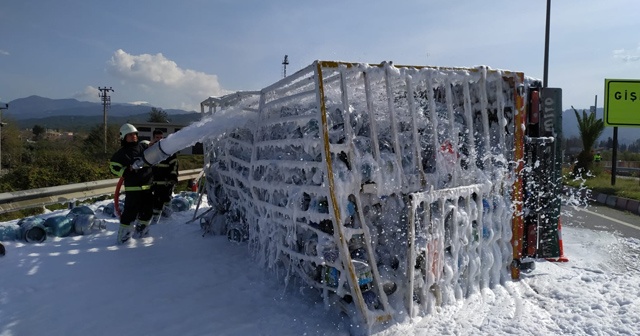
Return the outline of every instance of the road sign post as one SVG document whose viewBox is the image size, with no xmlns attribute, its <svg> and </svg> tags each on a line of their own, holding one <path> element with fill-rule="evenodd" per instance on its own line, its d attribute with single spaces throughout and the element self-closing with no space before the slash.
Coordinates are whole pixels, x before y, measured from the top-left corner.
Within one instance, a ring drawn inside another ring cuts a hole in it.
<svg viewBox="0 0 640 336">
<path fill-rule="evenodd" d="M 611 185 L 615 185 L 617 150 L 617 127 L 640 127 L 640 79 L 605 79 L 604 119 L 605 126 L 613 126 L 613 141 L 612 170 Z"/>
</svg>

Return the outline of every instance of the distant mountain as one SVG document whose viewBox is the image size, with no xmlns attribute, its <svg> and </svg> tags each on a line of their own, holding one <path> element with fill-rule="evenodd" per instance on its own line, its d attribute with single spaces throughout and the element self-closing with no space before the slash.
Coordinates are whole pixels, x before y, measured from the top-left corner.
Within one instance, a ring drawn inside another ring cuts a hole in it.
<svg viewBox="0 0 640 336">
<path fill-rule="evenodd" d="M 102 106 L 96 103 L 86 102 L 82 102 L 75 99 L 51 99 L 33 95 L 29 97 L 17 99 L 9 102 L 10 109 L 5 111 L 5 115 L 13 117 L 15 119 L 23 119 L 37 117 L 44 117 L 55 114 L 60 115 L 58 112 L 69 110 L 83 109 L 89 111 L 95 106 Z"/>
<path fill-rule="evenodd" d="M 573 110 L 569 109 L 563 112 L 563 134 L 565 138 L 575 137 L 579 137 L 578 123 Z M 640 138 L 640 127 L 618 127 L 618 142 L 621 144 L 629 144 Z M 605 129 L 599 140 L 605 140 L 613 136 L 613 127 L 605 127 Z M 596 117 L 602 119 L 604 114 L 603 108 L 598 108 L 596 111 Z M 575 108 L 581 116 L 583 110 L 582 108 Z M 585 109 L 589 114 L 589 109 Z"/>
<path fill-rule="evenodd" d="M 16 120 L 38 118 L 43 118 L 53 116 L 80 116 L 103 115 L 103 107 L 102 103 L 79 101 L 75 99 L 52 99 L 33 95 L 29 97 L 17 99 L 9 102 L 9 109 L 5 111 L 6 115 L 11 117 Z M 152 106 L 121 103 L 112 103 L 109 108 L 108 113 L 109 116 L 128 116 L 150 112 Z M 176 114 L 193 113 L 188 111 L 172 109 L 162 109 L 169 114 Z"/>
<path fill-rule="evenodd" d="M 33 95 L 25 98 L 16 99 L 9 102 L 9 109 L 3 111 L 3 116 L 15 120 L 20 128 L 29 128 L 38 125 L 48 128 L 73 131 L 84 130 L 92 127 L 96 124 L 102 124 L 104 120 L 102 103 L 79 101 L 75 99 L 52 99 Z M 153 106 L 121 103 L 112 103 L 107 111 L 108 123 L 120 124 L 125 122 L 146 121 Z M 174 109 L 161 109 L 168 114 L 168 118 L 171 122 L 188 124 L 200 118 L 200 113 Z"/>
</svg>

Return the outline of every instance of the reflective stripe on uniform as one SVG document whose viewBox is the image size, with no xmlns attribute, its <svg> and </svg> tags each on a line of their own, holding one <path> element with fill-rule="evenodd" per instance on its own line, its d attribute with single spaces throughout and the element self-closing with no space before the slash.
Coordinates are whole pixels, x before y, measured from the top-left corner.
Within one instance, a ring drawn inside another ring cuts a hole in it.
<svg viewBox="0 0 640 336">
<path fill-rule="evenodd" d="M 145 185 L 143 186 L 139 186 L 125 187 L 124 190 L 127 191 L 136 191 L 149 190 L 151 189 L 151 185 Z"/>
<path fill-rule="evenodd" d="M 173 185 L 176 183 L 173 181 L 154 181 L 154 185 Z"/>
<path fill-rule="evenodd" d="M 115 175 L 121 178 L 125 170 L 125 168 L 122 164 L 115 162 L 111 161 L 109 167 L 110 171 Z"/>
</svg>

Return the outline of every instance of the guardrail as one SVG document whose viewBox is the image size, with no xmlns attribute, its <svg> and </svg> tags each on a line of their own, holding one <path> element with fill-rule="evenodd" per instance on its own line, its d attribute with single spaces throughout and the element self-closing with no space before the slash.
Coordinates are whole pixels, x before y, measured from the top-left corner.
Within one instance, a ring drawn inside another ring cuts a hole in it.
<svg viewBox="0 0 640 336">
<path fill-rule="evenodd" d="M 618 161 L 616 164 L 616 171 L 617 175 L 632 175 L 640 173 L 640 161 Z M 602 161 L 602 167 L 608 170 L 612 170 L 612 161 Z"/>
<path fill-rule="evenodd" d="M 630 175 L 638 173 L 640 173 L 640 168 L 628 167 L 616 167 L 616 173 L 619 175 Z M 605 167 L 605 169 L 610 170 L 613 168 L 610 165 L 609 167 Z"/>
<path fill-rule="evenodd" d="M 51 187 L 0 193 L 0 214 L 8 212 L 49 205 L 69 203 L 94 197 L 112 194 L 115 192 L 115 188 L 119 179 L 114 179 L 102 180 Z M 201 174 L 202 169 L 187 170 L 179 171 L 178 181 L 182 181 L 196 178 Z"/>
<path fill-rule="evenodd" d="M 633 168 L 640 169 L 640 161 L 624 161 L 618 160 L 616 166 L 618 168 Z M 609 169 L 612 165 L 612 162 L 608 160 L 606 161 L 602 161 L 604 167 L 608 167 Z"/>
</svg>

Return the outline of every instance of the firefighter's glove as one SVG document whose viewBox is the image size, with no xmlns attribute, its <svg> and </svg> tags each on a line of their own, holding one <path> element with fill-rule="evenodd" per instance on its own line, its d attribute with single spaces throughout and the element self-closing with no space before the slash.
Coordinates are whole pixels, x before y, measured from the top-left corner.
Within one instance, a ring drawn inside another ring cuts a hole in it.
<svg viewBox="0 0 640 336">
<path fill-rule="evenodd" d="M 144 167 L 145 165 L 145 161 L 141 158 L 137 158 L 131 166 L 133 170 L 138 170 Z"/>
</svg>

